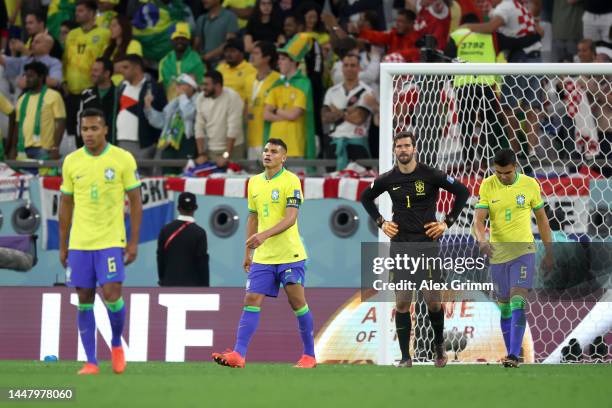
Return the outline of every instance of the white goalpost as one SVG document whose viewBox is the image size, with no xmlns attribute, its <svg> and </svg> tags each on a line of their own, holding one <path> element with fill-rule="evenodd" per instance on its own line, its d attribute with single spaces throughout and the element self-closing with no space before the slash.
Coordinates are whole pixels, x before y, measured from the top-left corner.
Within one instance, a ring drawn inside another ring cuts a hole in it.
<svg viewBox="0 0 612 408">
<path fill-rule="evenodd" d="M 477 190 L 481 180 L 491 174 L 489 166 L 493 153 L 500 148 L 511 147 L 517 154 L 521 171 L 537 178 L 540 182 L 555 242 L 577 243 L 563 248 L 577 248 L 558 254 L 568 266 L 566 271 L 553 278 L 566 284 L 569 289 L 581 279 L 575 275 L 588 274 L 597 287 L 586 297 L 561 297 L 555 300 L 535 293 L 528 307 L 528 322 L 522 354 L 523 362 L 556 363 L 571 361 L 612 361 L 610 347 L 605 344 L 612 344 L 612 295 L 611 262 L 594 262 L 598 254 L 589 254 L 589 263 L 584 272 L 570 265 L 581 256 L 578 243 L 612 243 L 612 64 L 556 64 L 382 63 L 380 76 L 380 111 L 379 174 L 390 170 L 394 163 L 392 148 L 393 135 L 400 130 L 409 130 L 416 134 L 418 160 L 446 172 L 468 186 L 473 193 L 461 217 L 446 234 L 445 239 L 451 242 L 469 239 Z M 493 362 L 504 355 L 497 307 L 483 294 L 482 301 L 467 299 L 459 306 L 453 305 L 447 309 L 445 332 L 448 358 L 460 362 Z M 377 364 L 389 365 L 398 359 L 399 349 L 394 339 L 393 303 L 379 303 Z M 427 339 L 428 321 L 417 297 L 414 316 L 412 350 L 417 362 L 428 361 Z M 379 197 L 380 212 L 387 219 L 391 218 L 391 202 L 387 194 Z M 450 208 L 451 196 L 441 193 L 438 205 L 439 220 Z M 551 282 L 537 276 L 536 287 L 543 288 Z M 568 346 L 570 339 L 579 343 L 581 353 Z M 379 242 L 388 242 L 388 238 L 379 230 Z M 604 346 L 591 345 L 596 338 L 601 338 Z"/>
</svg>

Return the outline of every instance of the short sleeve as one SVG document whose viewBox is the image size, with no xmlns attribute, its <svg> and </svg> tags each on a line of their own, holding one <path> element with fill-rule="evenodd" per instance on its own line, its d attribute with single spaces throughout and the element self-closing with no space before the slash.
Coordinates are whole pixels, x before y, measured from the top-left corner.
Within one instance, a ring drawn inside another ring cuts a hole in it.
<svg viewBox="0 0 612 408">
<path fill-rule="evenodd" d="M 538 180 L 533 180 L 533 188 L 532 186 L 533 191 L 530 203 L 531 208 L 535 211 L 543 207 L 544 206 L 544 202 L 542 198 L 541 189 L 540 184 L 536 181 Z"/>
<path fill-rule="evenodd" d="M 252 194 L 254 182 L 253 178 L 250 178 L 248 182 L 247 191 L 247 195 L 248 207 L 249 213 L 257 213 L 256 205 L 253 197 Z"/>
<path fill-rule="evenodd" d="M 332 100 L 331 93 L 332 95 L 331 88 L 326 91 L 323 102 L 323 106 L 325 107 L 329 107 L 332 103 Z"/>
<path fill-rule="evenodd" d="M 502 2 L 492 10 L 490 14 L 490 18 L 496 17 L 500 17 L 503 21 L 505 26 L 508 24 L 508 18 L 510 17 L 509 12 L 512 11 L 508 9 L 508 3 L 504 2 Z M 513 7 L 512 4 L 511 7 Z"/>
<path fill-rule="evenodd" d="M 52 110 L 54 119 L 62 119 L 66 118 L 66 111 L 64 102 L 59 93 L 54 92 L 53 94 L 52 105 Z"/>
<path fill-rule="evenodd" d="M 60 187 L 60 191 L 64 194 L 69 195 L 73 195 L 74 189 L 71 174 L 71 167 L 70 163 L 71 163 L 70 157 L 67 157 L 64 161 L 62 167 L 62 183 Z"/>
<path fill-rule="evenodd" d="M 294 103 L 294 107 L 299 108 L 306 110 L 307 104 L 306 95 L 302 90 L 298 90 Z"/>
<path fill-rule="evenodd" d="M 301 187 L 301 183 L 298 177 L 293 177 L 287 184 L 285 194 L 287 202 L 285 207 L 299 208 L 303 200 L 303 196 Z"/>
<path fill-rule="evenodd" d="M 4 95 L 0 94 L 0 111 L 6 115 L 10 115 L 14 110 L 13 106 L 10 102 Z"/>
<path fill-rule="evenodd" d="M 488 184 L 485 180 L 480 185 L 478 194 L 479 196 L 479 200 L 478 202 L 475 206 L 475 208 L 479 208 L 488 209 L 489 207 L 489 199 L 490 201 Z"/>
<path fill-rule="evenodd" d="M 126 152 L 125 157 L 125 165 L 123 171 L 122 177 L 124 189 L 126 191 L 132 190 L 141 186 L 141 183 L 137 168 L 136 162 L 134 158 L 130 153 Z"/>
</svg>

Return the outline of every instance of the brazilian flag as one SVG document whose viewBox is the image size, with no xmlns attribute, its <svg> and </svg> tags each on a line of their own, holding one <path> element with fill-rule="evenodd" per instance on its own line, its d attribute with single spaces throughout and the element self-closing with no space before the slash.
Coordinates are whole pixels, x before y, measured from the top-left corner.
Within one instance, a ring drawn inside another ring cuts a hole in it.
<svg viewBox="0 0 612 408">
<path fill-rule="evenodd" d="M 48 31 L 56 41 L 59 41 L 60 29 L 61 25 L 64 21 L 73 20 L 75 15 L 76 0 L 52 0 L 49 6 L 46 24 Z"/>
<path fill-rule="evenodd" d="M 182 20 L 186 17 L 183 4 L 181 0 L 172 0 L 167 4 L 157 0 L 140 0 L 140 6 L 132 20 L 134 37 L 142 44 L 144 58 L 156 61 L 160 61 L 164 57 L 173 49 L 171 41 L 171 35 L 174 30 L 175 23 Z"/>
</svg>

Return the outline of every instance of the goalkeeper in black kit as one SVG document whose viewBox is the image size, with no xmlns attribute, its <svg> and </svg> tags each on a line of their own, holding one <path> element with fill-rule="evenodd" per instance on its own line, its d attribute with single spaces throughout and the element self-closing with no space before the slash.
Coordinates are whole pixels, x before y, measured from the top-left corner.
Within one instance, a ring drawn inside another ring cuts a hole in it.
<svg viewBox="0 0 612 408">
<path fill-rule="evenodd" d="M 419 248 L 425 248 L 424 253 L 437 254 L 437 239 L 454 223 L 464 207 L 469 197 L 469 192 L 465 185 L 443 172 L 416 161 L 416 142 L 414 134 L 407 132 L 401 132 L 394 136 L 393 148 L 397 163 L 392 169 L 376 178 L 370 187 L 362 192 L 361 201 L 367 212 L 391 240 L 391 258 L 403 250 L 401 243 L 420 243 Z M 396 291 L 396 312 L 395 317 L 397 337 L 402 355 L 398 367 L 412 367 L 412 362 L 409 349 L 412 323 L 410 313 L 412 291 Z M 448 359 L 443 345 L 444 313 L 441 303 L 440 290 L 423 290 L 423 295 L 428 308 L 429 317 L 434 334 L 435 367 L 444 367 Z M 453 208 L 441 223 L 436 220 L 436 209 L 440 188 L 452 193 L 455 197 Z M 391 221 L 384 220 L 373 201 L 384 192 L 388 193 L 392 201 L 393 216 Z M 428 276 L 432 279 L 432 270 L 428 269 Z"/>
</svg>

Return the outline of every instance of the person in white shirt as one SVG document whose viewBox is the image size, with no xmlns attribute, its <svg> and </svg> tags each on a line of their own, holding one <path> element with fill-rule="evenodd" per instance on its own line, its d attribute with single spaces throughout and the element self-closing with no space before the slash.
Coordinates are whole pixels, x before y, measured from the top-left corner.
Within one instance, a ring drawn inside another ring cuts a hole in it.
<svg viewBox="0 0 612 408">
<path fill-rule="evenodd" d="M 217 71 L 208 71 L 204 78 L 204 92 L 198 98 L 196 104 L 197 109 L 195 125 L 195 134 L 198 156 L 195 162 L 199 164 L 209 161 L 215 161 L 219 167 L 225 167 L 229 160 L 234 161 L 245 157 L 245 147 L 243 129 L 243 101 L 239 94 L 233 90 L 223 86 L 223 76 Z"/>
<path fill-rule="evenodd" d="M 365 101 L 367 95 L 372 93 L 372 89 L 359 79 L 360 61 L 359 55 L 349 52 L 342 60 L 343 82 L 328 89 L 325 95 L 322 111 L 322 120 L 325 125 L 330 125 L 330 144 L 327 148 L 328 157 L 335 157 L 337 161 L 337 170 L 343 170 L 349 162 L 370 157 L 368 135 L 371 119 L 371 114 L 369 106 Z"/>
</svg>

